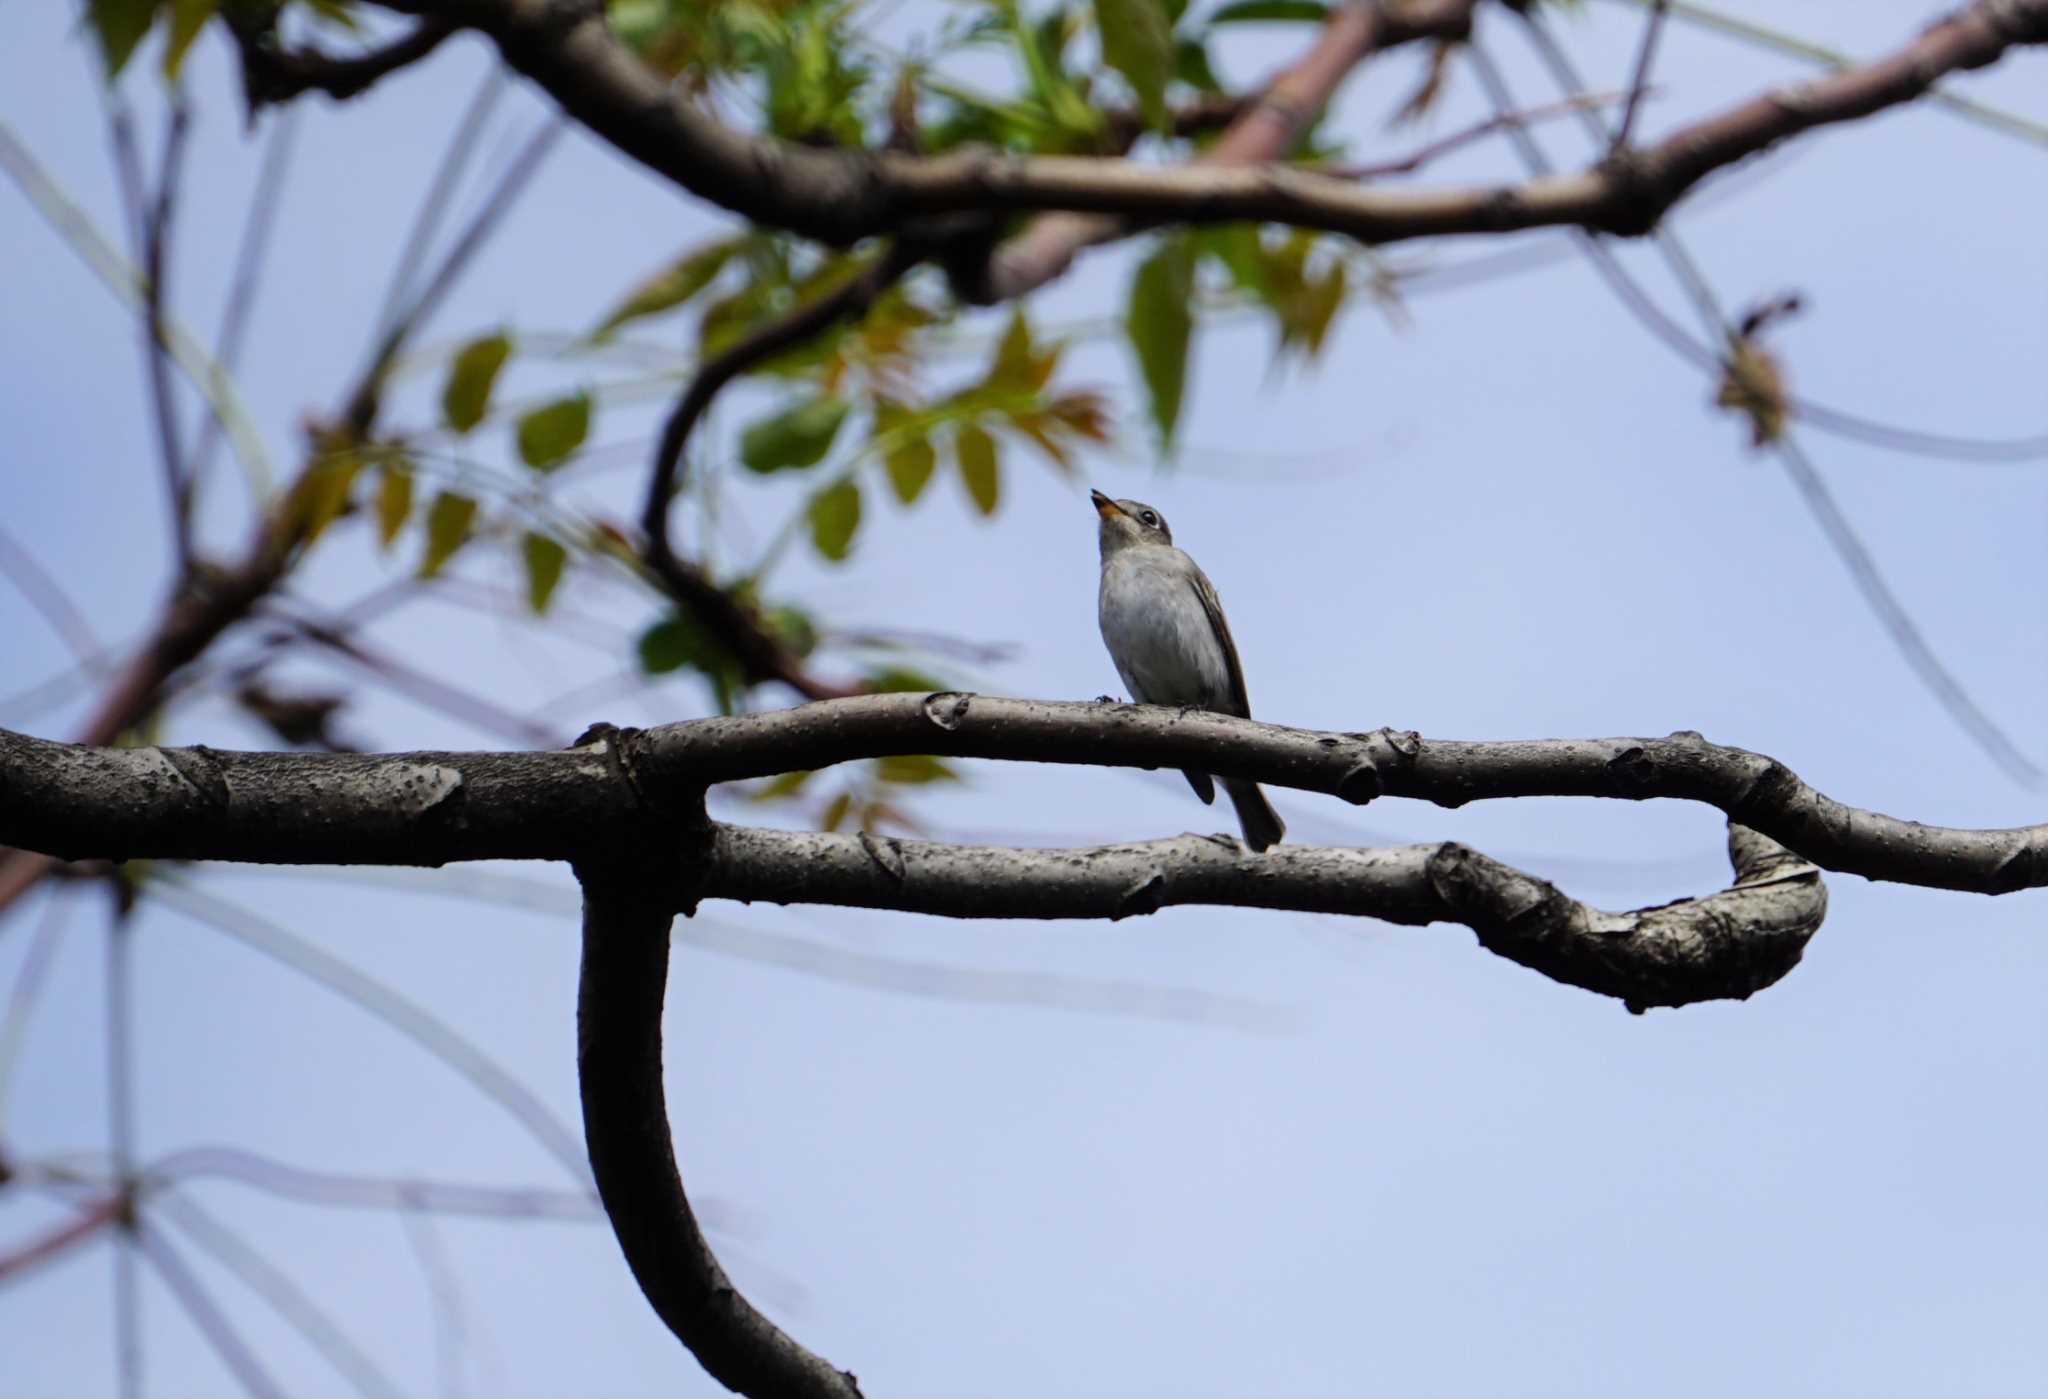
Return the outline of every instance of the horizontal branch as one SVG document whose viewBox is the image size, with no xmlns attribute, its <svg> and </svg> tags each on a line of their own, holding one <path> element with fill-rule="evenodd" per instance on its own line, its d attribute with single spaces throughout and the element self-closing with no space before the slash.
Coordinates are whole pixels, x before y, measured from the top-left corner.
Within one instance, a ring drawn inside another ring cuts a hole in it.
<svg viewBox="0 0 2048 1399">
<path fill-rule="evenodd" d="M 1408 926 L 1450 921 L 1472 928 L 1485 948 L 1557 981 L 1622 999 L 1632 1010 L 1747 997 L 1790 972 L 1825 913 L 1826 893 L 1816 869 L 1753 831 L 1731 825 L 1729 847 L 1738 883 L 1708 897 L 1623 913 L 1605 913 L 1568 897 L 1548 883 L 1455 842 L 1364 851 L 1281 846 L 1251 858 L 1233 838 L 1187 835 L 1146 843 L 1076 849 L 1010 850 L 826 833 L 798 833 L 725 826 L 717 828 L 700 896 L 780 903 L 818 903 L 977 918 L 1125 918 L 1176 905 L 1243 906 L 1363 916 Z"/>
<path fill-rule="evenodd" d="M 636 731 L 606 730 L 601 740 L 565 752 L 356 754 L 222 752 L 208 749 L 82 747 L 0 731 L 0 842 L 67 859 L 189 858 L 265 863 L 432 865 L 490 858 L 576 859 L 631 837 L 653 815 L 692 810 L 705 786 L 873 757 L 915 753 L 1094 766 L 1200 770 L 1364 802 L 1386 795 L 1454 806 L 1477 800 L 1552 796 L 1688 800 L 1710 805 L 1821 867 L 1890 882 L 1987 893 L 2048 886 L 2048 824 L 1993 831 L 1927 826 L 1847 806 L 1820 793 L 1774 759 L 1682 732 L 1663 738 L 1457 742 L 1392 731 L 1319 732 L 1167 707 L 1006 699 L 952 693 L 872 695 Z"/>
<path fill-rule="evenodd" d="M 1764 94 L 1581 172 L 1506 186 L 1418 190 L 1366 188 L 1304 170 L 1271 164 L 1154 166 L 1120 159 L 959 151 L 933 157 L 809 147 L 725 127 L 635 57 L 607 28 L 602 5 L 539 0 L 383 0 L 390 7 L 478 29 L 495 40 L 507 62 L 543 87 L 569 114 L 621 151 L 685 189 L 755 221 L 841 245 L 905 228 L 926 217 L 970 212 L 1067 210 L 1173 223 L 1275 221 L 1383 244 L 1424 236 L 1502 232 L 1569 224 L 1619 234 L 1642 234 L 1703 178 L 1816 127 L 1853 120 L 1914 100 L 1947 74 L 1990 65 L 2014 45 L 2048 42 L 2048 0 L 1981 0 L 1934 23 L 1892 56 Z"/>
</svg>

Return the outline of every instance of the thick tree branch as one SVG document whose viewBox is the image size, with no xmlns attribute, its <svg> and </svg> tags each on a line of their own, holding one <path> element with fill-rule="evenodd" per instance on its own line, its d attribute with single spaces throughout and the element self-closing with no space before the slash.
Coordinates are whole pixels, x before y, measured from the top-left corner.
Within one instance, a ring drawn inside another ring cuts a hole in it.
<svg viewBox="0 0 2048 1399">
<path fill-rule="evenodd" d="M 1182 836 L 1139 844 L 1076 849 L 1008 850 L 848 835 L 718 827 L 701 896 L 782 903 L 820 903 L 976 918 L 1088 918 L 1113 920 L 1185 904 L 1278 908 L 1367 917 L 1409 926 L 1451 921 L 1471 927 L 1487 949 L 1560 982 L 1622 999 L 1632 1010 L 1749 996 L 1790 972 L 1825 913 L 1826 895 L 1817 870 L 1764 836 L 1731 824 L 1729 847 L 1737 883 L 1713 896 L 1624 913 L 1605 913 L 1565 896 L 1550 884 L 1457 843 L 1359 850 L 1280 846 L 1252 858 L 1230 837 Z"/>
<path fill-rule="evenodd" d="M 1624 235 L 1641 234 L 1705 177 L 1808 130 L 1860 118 L 1915 99 L 1946 74 L 1994 64 L 2012 46 L 2048 42 L 2048 0 L 1982 0 L 1939 21 L 1890 57 L 1764 94 L 1585 171 L 1503 187 L 1418 190 L 1363 188 L 1308 171 L 1271 165 L 1154 167 L 1123 160 L 964 151 L 933 157 L 810 148 L 728 129 L 696 107 L 609 34 L 600 5 L 559 5 L 552 0 L 385 0 L 391 7 L 471 26 L 492 36 L 509 63 L 546 89 L 565 110 L 615 147 L 686 189 L 758 222 L 843 245 L 939 215 L 1060 209 L 1162 222 L 1275 221 L 1384 244 L 1423 236 L 1488 233 L 1567 224 Z"/>
<path fill-rule="evenodd" d="M 671 922 L 679 906 L 668 889 L 677 871 L 675 853 L 651 865 L 578 866 L 585 893 L 583 955 L 578 1000 L 578 1063 L 587 1145 L 600 1196 L 629 1265 L 653 1309 L 715 1379 L 743 1395 L 855 1399 L 858 1383 L 784 1334 L 737 1291 L 709 1248 L 684 1192 L 672 1145 L 663 1081 L 661 1020 L 668 972 Z"/>
<path fill-rule="evenodd" d="M 389 754 L 233 753 L 202 749 L 82 747 L 0 731 L 0 841 L 64 858 L 179 858 L 271 863 L 431 865 L 486 858 L 582 859 L 631 834 L 645 820 L 634 800 L 676 802 L 711 784 L 879 756 L 917 753 L 1096 766 L 1191 768 L 1360 801 L 1399 795 L 1453 807 L 1477 800 L 1548 796 L 1689 800 L 1711 805 L 1820 867 L 1889 882 L 1988 893 L 2048 886 L 2048 824 L 1993 831 L 1927 826 L 1847 806 L 1819 793 L 1774 759 L 1681 732 L 1665 738 L 1454 742 L 1398 732 L 1326 733 L 1163 707 L 1020 700 L 946 693 L 874 695 L 631 732 L 566 752 Z M 1245 858 L 1246 877 L 1256 885 L 1261 859 Z"/>
</svg>

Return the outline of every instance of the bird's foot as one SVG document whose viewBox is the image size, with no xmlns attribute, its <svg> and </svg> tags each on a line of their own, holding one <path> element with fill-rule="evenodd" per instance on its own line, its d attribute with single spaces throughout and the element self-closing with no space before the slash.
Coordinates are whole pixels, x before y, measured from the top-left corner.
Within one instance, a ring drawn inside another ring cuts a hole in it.
<svg viewBox="0 0 2048 1399">
<path fill-rule="evenodd" d="M 1120 703 L 1117 697 L 1107 694 L 1097 695 L 1092 702 L 1098 705 L 1112 705 Z"/>
</svg>

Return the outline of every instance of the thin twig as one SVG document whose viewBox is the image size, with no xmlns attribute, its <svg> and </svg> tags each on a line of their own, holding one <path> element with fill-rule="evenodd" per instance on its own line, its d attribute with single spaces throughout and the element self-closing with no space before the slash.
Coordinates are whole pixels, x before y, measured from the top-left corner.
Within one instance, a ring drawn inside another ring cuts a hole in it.
<svg viewBox="0 0 2048 1399">
<path fill-rule="evenodd" d="M 1903 659 L 1960 727 L 2017 783 L 2038 788 L 2048 777 L 1988 715 L 1934 652 L 1923 631 L 1890 587 L 1869 548 L 1858 535 L 1797 440 L 1787 431 L 1770 444 L 1801 498 Z M 1660 223 L 1653 237 L 1675 276 L 1686 290 L 1709 333 L 1725 344 L 1733 330 L 1704 276 L 1671 229 Z M 1575 236 L 1604 277 L 1640 317 L 1652 304 L 1595 234 L 1582 231 Z M 1566 93 L 1582 90 L 1580 78 L 1561 46 L 1533 15 L 1526 18 L 1540 56 Z M 1469 57 L 1499 112 L 1513 112 L 1514 100 L 1499 69 L 1484 50 L 1473 45 Z M 1533 174 L 1549 174 L 1550 164 L 1527 130 L 1513 126 L 1525 162 Z M 1687 346 L 1692 339 L 1657 311 L 1644 319 L 1668 345 Z M 1598 137 L 1606 137 L 1605 123 L 1596 111 L 1584 109 L 1583 117 Z M 1724 368 L 1717 354 L 1712 367 L 1717 374 Z"/>
<path fill-rule="evenodd" d="M 1497 115 L 1418 148 L 1405 157 L 1374 164 L 1307 167 L 1320 173 L 1339 178 L 1364 180 L 1412 173 L 1444 155 L 1503 130 L 1514 122 L 1533 123 L 1567 113 L 1586 106 L 1606 104 L 1621 100 L 1626 95 L 1620 91 L 1564 99 L 1532 107 L 1506 117 Z"/>
<path fill-rule="evenodd" d="M 415 329 L 434 312 L 474 256 L 523 193 L 568 125 L 565 117 L 551 115 L 520 149 L 479 211 L 461 233 L 417 296 L 385 329 L 342 420 L 352 435 L 360 437 L 376 414 L 385 381 L 400 349 Z"/>
<path fill-rule="evenodd" d="M 459 28 L 455 21 L 433 18 L 421 20 L 410 32 L 382 46 L 341 58 L 312 47 L 280 48 L 269 35 L 254 31 L 249 25 L 229 24 L 240 51 L 245 91 L 252 115 L 259 106 L 285 102 L 314 89 L 341 101 L 354 97 L 385 77 L 427 57 Z"/>
<path fill-rule="evenodd" d="M 41 922 L 22 961 L 6 1005 L 4 1020 L 0 1020 L 0 1140 L 4 1140 L 8 1096 L 32 1012 L 44 985 L 73 902 L 56 890 L 48 900 Z"/>
<path fill-rule="evenodd" d="M 1668 11 L 1668 0 L 1653 0 L 1651 12 L 1647 19 L 1628 89 L 1628 100 L 1609 147 L 1609 154 L 1613 155 L 1626 148 L 1644 95 Z"/>
<path fill-rule="evenodd" d="M 152 1213 L 172 1220 L 191 1241 L 239 1279 L 315 1349 L 353 1389 L 370 1399 L 400 1399 L 402 1392 L 374 1361 L 296 1282 L 257 1248 L 196 1203 L 174 1190 L 164 1190 L 152 1196 Z"/>
<path fill-rule="evenodd" d="M 222 1361 L 252 1399 L 285 1399 L 285 1392 L 263 1367 L 252 1348 L 239 1334 L 190 1269 L 159 1231 L 137 1228 L 136 1235 L 141 1250 L 155 1268 L 159 1276 Z"/>
<path fill-rule="evenodd" d="M 506 69 L 493 64 L 466 108 L 438 165 L 406 237 L 402 251 L 394 267 L 376 323 L 379 339 L 389 334 L 416 271 L 420 267 L 478 143 L 483 126 L 507 87 Z"/>
<path fill-rule="evenodd" d="M 804 671 L 798 659 L 736 598 L 699 566 L 676 557 L 670 533 L 668 508 L 676 492 L 687 439 L 717 393 L 729 382 L 788 348 L 802 343 L 842 320 L 861 315 L 923 257 L 923 246 L 901 237 L 836 288 L 759 327 L 699 367 L 665 421 L 657 446 L 642 512 L 645 565 L 673 600 L 690 610 L 737 658 L 749 681 L 780 680 L 813 700 L 852 693 L 850 688 L 821 682 Z"/>
<path fill-rule="evenodd" d="M 114 1191 L 121 1204 L 120 1233 L 113 1256 L 114 1280 L 113 1308 L 119 1390 L 124 1399 L 137 1399 L 141 1392 L 142 1362 L 138 1282 L 135 1257 L 139 1223 L 135 1210 L 133 1064 L 132 925 L 125 909 L 117 907 L 109 921 L 106 976 L 106 1027 L 109 1136 Z"/>
<path fill-rule="evenodd" d="M 355 967 L 241 907 L 202 892 L 173 874 L 160 873 L 152 884 L 152 896 L 186 916 L 237 939 L 324 986 L 389 1025 L 462 1076 L 487 1097 L 503 1106 L 579 1185 L 588 1183 L 588 1165 L 581 1141 L 536 1094 L 502 1066 L 426 1010 Z"/>
<path fill-rule="evenodd" d="M 168 492 L 174 551 L 180 578 L 189 572 L 192 564 L 190 480 L 186 469 L 176 393 L 171 381 L 166 311 L 169 241 L 190 121 L 189 107 L 174 88 L 171 100 L 154 197 L 144 221 L 144 239 L 140 252 L 144 281 L 144 351 L 159 442 L 159 450 Z"/>
<path fill-rule="evenodd" d="M 216 343 L 214 361 L 225 374 L 234 374 L 262 275 L 299 123 L 297 108 L 287 109 L 272 126 L 248 207 L 236 257 L 235 274 Z M 218 414 L 205 415 L 190 457 L 187 483 L 188 507 L 208 469 L 222 434 Z"/>
<path fill-rule="evenodd" d="M 0 525 L 0 573 L 5 573 L 22 596 L 68 647 L 81 666 L 97 665 L 105 652 L 89 621 L 57 581 L 9 531 Z"/>
</svg>

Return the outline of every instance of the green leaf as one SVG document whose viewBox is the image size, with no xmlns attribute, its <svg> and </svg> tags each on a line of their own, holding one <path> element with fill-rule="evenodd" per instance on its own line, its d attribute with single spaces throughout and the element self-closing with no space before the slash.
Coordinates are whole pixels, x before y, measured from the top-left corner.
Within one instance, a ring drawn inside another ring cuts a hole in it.
<svg viewBox="0 0 2048 1399">
<path fill-rule="evenodd" d="M 382 468 L 377 501 L 378 536 L 380 548 L 387 549 L 394 542 L 410 515 L 414 497 L 414 479 L 412 471 L 400 465 L 387 465 Z"/>
<path fill-rule="evenodd" d="M 1194 255 L 1187 240 L 1176 237 L 1167 240 L 1137 268 L 1133 279 L 1125 327 L 1145 382 L 1162 450 L 1170 449 L 1182 405 L 1193 321 L 1190 309 L 1194 290 Z"/>
<path fill-rule="evenodd" d="M 726 239 L 704 245 L 687 252 L 667 268 L 637 286 L 591 333 L 591 342 L 604 342 L 622 326 L 634 320 L 656 315 L 681 305 L 699 293 L 715 279 L 741 245 L 741 239 Z"/>
<path fill-rule="evenodd" d="M 958 774 L 938 757 L 919 754 L 885 756 L 876 761 L 877 774 L 883 781 L 902 784 L 922 784 L 937 781 L 959 780 Z"/>
<path fill-rule="evenodd" d="M 853 799 L 851 792 L 842 792 L 827 807 L 821 818 L 821 829 L 828 832 L 836 831 L 844 821 L 852 805 Z"/>
<path fill-rule="evenodd" d="M 807 509 L 812 541 L 821 555 L 834 562 L 844 561 L 850 553 L 851 543 L 861 518 L 861 498 L 858 486 L 851 478 L 838 481 L 814 496 Z"/>
<path fill-rule="evenodd" d="M 763 619 L 769 629 L 784 647 L 799 657 L 806 657 L 816 649 L 820 639 L 816 625 L 810 615 L 797 608 L 785 606 L 769 610 Z"/>
<path fill-rule="evenodd" d="M 752 801 L 763 802 L 784 799 L 798 794 L 815 774 L 813 770 L 799 770 L 779 775 L 752 793 Z"/>
<path fill-rule="evenodd" d="M 295 483 L 286 506 L 287 516 L 303 545 L 310 546 L 349 506 L 353 484 L 363 464 L 363 457 L 356 451 L 344 450 L 309 464 Z"/>
<path fill-rule="evenodd" d="M 687 666 L 701 666 L 712 658 L 713 648 L 695 619 L 673 611 L 649 627 L 640 637 L 637 646 L 641 668 L 649 675 L 667 674 Z"/>
<path fill-rule="evenodd" d="M 944 691 L 947 686 L 931 675 L 904 667 L 889 667 L 872 672 L 865 677 L 866 690 L 875 693 L 907 692 L 928 693 Z"/>
<path fill-rule="evenodd" d="M 848 413 L 848 403 L 834 395 L 822 394 L 796 404 L 749 426 L 741 436 L 742 463 L 757 473 L 809 467 L 824 458 Z"/>
<path fill-rule="evenodd" d="M 1210 24 L 1280 21 L 1309 22 L 1323 22 L 1329 17 L 1329 6 L 1322 0 L 1236 0 L 1221 7 L 1210 16 Z"/>
<path fill-rule="evenodd" d="M 453 492 L 441 491 L 430 505 L 427 517 L 427 547 L 418 571 L 421 579 L 435 577 L 459 548 L 468 540 L 478 505 L 475 499 Z"/>
<path fill-rule="evenodd" d="M 90 0 L 87 9 L 87 21 L 99 39 L 108 83 L 116 78 L 154 22 L 161 0 Z"/>
<path fill-rule="evenodd" d="M 518 423 L 516 437 L 519 454 L 528 467 L 545 472 L 558 466 L 578 450 L 587 436 L 591 417 L 591 399 L 587 393 L 579 393 L 528 412 Z"/>
<path fill-rule="evenodd" d="M 466 433 L 479 423 L 486 412 L 494 384 L 511 351 L 511 341 L 501 333 L 472 341 L 461 349 L 452 361 L 442 395 L 443 416 L 446 424 L 458 433 Z"/>
<path fill-rule="evenodd" d="M 999 477 L 997 448 L 993 438 L 977 424 L 964 423 L 956 430 L 955 447 L 961 478 L 980 513 L 985 516 L 994 515 L 999 502 Z"/>
<path fill-rule="evenodd" d="M 1176 41 L 1174 56 L 1174 77 L 1204 93 L 1220 93 L 1223 89 L 1211 66 L 1206 47 L 1199 39 L 1181 38 Z"/>
<path fill-rule="evenodd" d="M 553 594 L 563 575 L 568 553 L 562 544 L 548 536 L 528 531 L 522 538 L 521 549 L 526 575 L 529 604 L 536 615 L 545 615 Z"/>
<path fill-rule="evenodd" d="M 933 475 L 936 465 L 936 453 L 928 435 L 905 439 L 889 450 L 885 463 L 890 482 L 899 500 L 908 505 L 917 499 Z"/>
<path fill-rule="evenodd" d="M 162 63 L 163 76 L 174 81 L 179 76 L 186 53 L 206 23 L 218 10 L 222 0 L 170 0 L 168 32 Z"/>
<path fill-rule="evenodd" d="M 1165 88 L 1174 63 L 1172 29 L 1161 0 L 1095 0 L 1096 21 L 1104 60 L 1126 78 L 1136 95 L 1147 121 L 1154 129 L 1164 129 L 1167 119 Z"/>
</svg>

